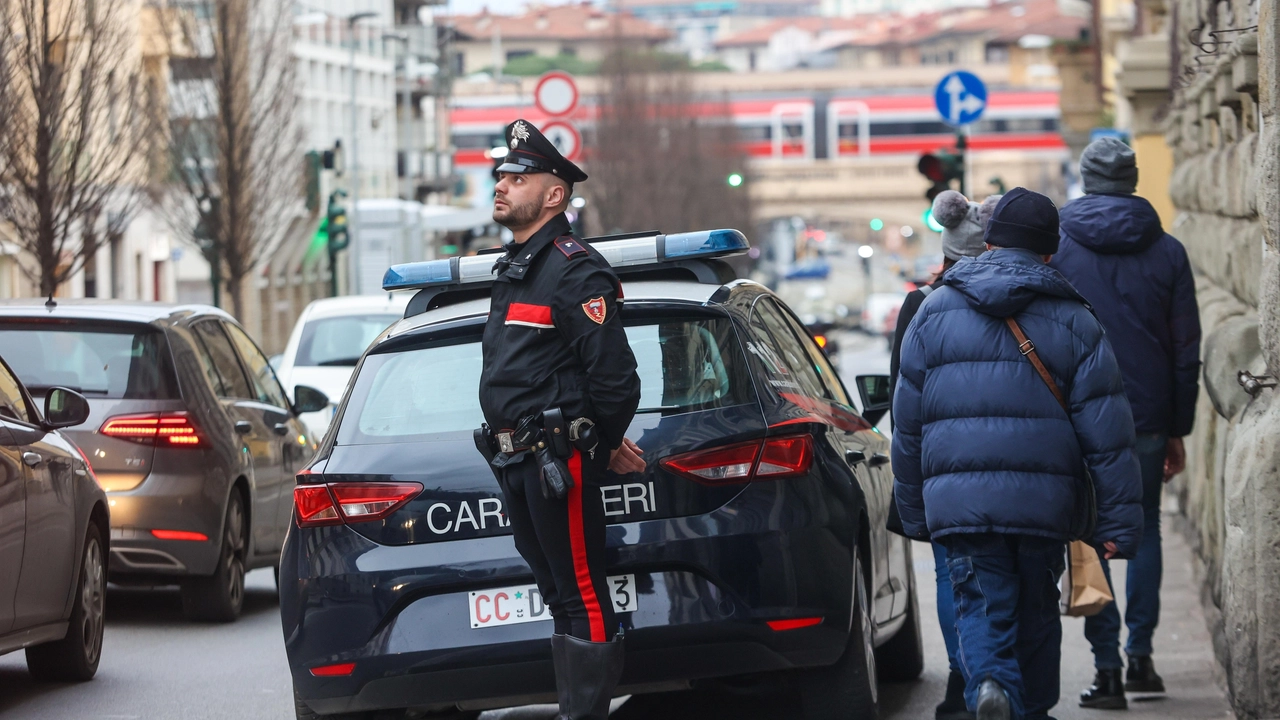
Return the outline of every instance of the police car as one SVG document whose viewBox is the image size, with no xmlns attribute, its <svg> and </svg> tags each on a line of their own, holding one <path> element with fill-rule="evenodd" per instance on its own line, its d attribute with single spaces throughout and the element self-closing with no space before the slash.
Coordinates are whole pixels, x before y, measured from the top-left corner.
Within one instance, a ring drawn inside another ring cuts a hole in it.
<svg viewBox="0 0 1280 720">
<path fill-rule="evenodd" d="M 627 434 L 645 451 L 645 472 L 610 478 L 603 487 L 612 600 L 627 634 L 627 660 L 618 695 L 683 689 L 716 678 L 768 679 L 795 685 L 806 720 L 875 718 L 878 680 L 914 679 L 922 669 L 921 637 L 909 542 L 884 530 L 892 489 L 888 439 L 873 425 L 888 409 L 886 376 L 859 377 L 851 394 L 799 320 L 766 287 L 737 277 L 724 258 L 747 251 L 747 239 L 734 229 L 670 235 L 651 233 L 588 239 L 616 269 L 626 291 L 622 314 L 642 382 L 641 406 Z M 482 255 L 397 266 L 387 271 L 385 289 L 418 289 L 403 318 L 374 341 L 362 358 L 316 458 L 297 478 L 294 521 L 282 552 L 280 606 L 299 719 L 404 709 L 419 717 L 474 717 L 483 709 L 554 701 L 550 614 L 513 542 L 499 486 L 473 443 L 472 431 L 483 422 L 477 396 L 493 255 Z"/>
</svg>

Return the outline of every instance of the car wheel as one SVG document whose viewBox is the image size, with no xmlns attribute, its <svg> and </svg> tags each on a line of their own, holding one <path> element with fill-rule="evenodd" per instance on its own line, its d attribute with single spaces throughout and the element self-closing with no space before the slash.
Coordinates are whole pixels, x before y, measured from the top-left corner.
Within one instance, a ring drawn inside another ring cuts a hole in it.
<svg viewBox="0 0 1280 720">
<path fill-rule="evenodd" d="M 211 576 L 188 579 L 182 586 L 183 613 L 191 620 L 212 622 L 231 622 L 238 618 L 243 607 L 246 545 L 246 521 L 243 500 L 240 492 L 231 492 L 223 531 L 221 550 L 215 571 Z"/>
<path fill-rule="evenodd" d="M 910 581 L 908 614 L 903 625 L 895 636 L 877 649 L 876 655 L 879 677 L 888 682 L 909 682 L 918 678 L 924 669 L 924 658 L 917 587 L 913 577 Z"/>
<path fill-rule="evenodd" d="M 878 716 L 878 698 L 877 673 L 872 622 L 865 578 L 860 553 L 856 553 L 854 562 L 855 588 L 853 625 L 844 654 L 833 666 L 808 671 L 801 677 L 800 690 L 803 720 L 875 720 Z"/>
<path fill-rule="evenodd" d="M 30 673 L 38 680 L 53 681 L 87 681 L 94 676 L 100 663 L 104 629 L 106 573 L 101 531 L 96 524 L 90 523 L 87 530 L 80 575 L 67 633 L 62 640 L 26 648 L 26 659 Z"/>
</svg>

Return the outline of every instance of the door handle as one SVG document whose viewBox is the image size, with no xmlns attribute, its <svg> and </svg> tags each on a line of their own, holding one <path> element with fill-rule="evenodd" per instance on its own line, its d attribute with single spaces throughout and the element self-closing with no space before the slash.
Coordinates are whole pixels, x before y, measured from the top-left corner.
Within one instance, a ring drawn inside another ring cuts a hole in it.
<svg viewBox="0 0 1280 720">
<path fill-rule="evenodd" d="M 869 466 L 876 467 L 886 464 L 890 462 L 890 457 L 882 453 L 874 453 L 870 459 Z"/>
<path fill-rule="evenodd" d="M 253 428 L 251 422 L 244 420 L 240 420 L 235 422 L 234 426 L 237 433 L 242 434 L 248 434 L 252 432 Z"/>
<path fill-rule="evenodd" d="M 865 453 L 859 450 L 847 450 L 845 456 L 847 461 L 852 467 L 867 460 Z"/>
<path fill-rule="evenodd" d="M 27 451 L 22 454 L 23 462 L 28 466 L 33 468 L 38 466 L 43 462 L 43 458 L 39 453 Z"/>
<path fill-rule="evenodd" d="M 288 434 L 289 430 L 288 426 L 283 423 L 277 423 L 273 425 L 273 430 L 276 434 L 280 436 L 284 436 Z"/>
</svg>

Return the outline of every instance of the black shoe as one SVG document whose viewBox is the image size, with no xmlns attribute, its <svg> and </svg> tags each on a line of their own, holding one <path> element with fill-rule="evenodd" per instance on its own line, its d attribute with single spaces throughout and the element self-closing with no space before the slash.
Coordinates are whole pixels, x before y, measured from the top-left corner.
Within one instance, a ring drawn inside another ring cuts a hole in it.
<svg viewBox="0 0 1280 720">
<path fill-rule="evenodd" d="M 1121 670 L 1117 669 L 1097 670 L 1093 686 L 1081 693 L 1080 706 L 1085 708 L 1098 709 L 1127 709 L 1127 702 L 1121 677 Z"/>
<path fill-rule="evenodd" d="M 967 710 L 964 696 L 965 682 L 962 674 L 952 669 L 949 675 L 945 699 L 936 707 L 935 720 L 974 720 L 974 715 Z"/>
<path fill-rule="evenodd" d="M 1127 692 L 1144 693 L 1165 693 L 1165 687 L 1162 679 L 1156 672 L 1150 656 L 1130 656 L 1128 668 L 1126 672 L 1124 688 Z"/>
<path fill-rule="evenodd" d="M 977 720 L 1011 720 L 1011 707 L 1007 692 L 997 683 L 991 679 L 987 679 L 982 684 L 979 691 L 976 716 Z"/>
<path fill-rule="evenodd" d="M 552 635 L 553 661 L 555 665 L 559 705 L 558 720 L 607 720 L 610 702 L 622 672 L 624 660 L 624 637 L 620 633 L 612 642 L 595 643 L 565 635 Z"/>
</svg>

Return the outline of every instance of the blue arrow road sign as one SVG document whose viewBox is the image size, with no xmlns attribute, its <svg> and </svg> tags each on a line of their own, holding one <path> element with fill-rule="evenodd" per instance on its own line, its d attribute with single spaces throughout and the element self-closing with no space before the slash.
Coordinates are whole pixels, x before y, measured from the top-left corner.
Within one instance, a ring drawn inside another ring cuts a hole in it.
<svg viewBox="0 0 1280 720">
<path fill-rule="evenodd" d="M 974 74 L 964 71 L 955 71 L 942 78 L 935 90 L 935 104 L 944 121 L 953 126 L 965 125 L 977 121 L 983 113 L 987 104 L 987 89 L 983 82 Z"/>
</svg>

